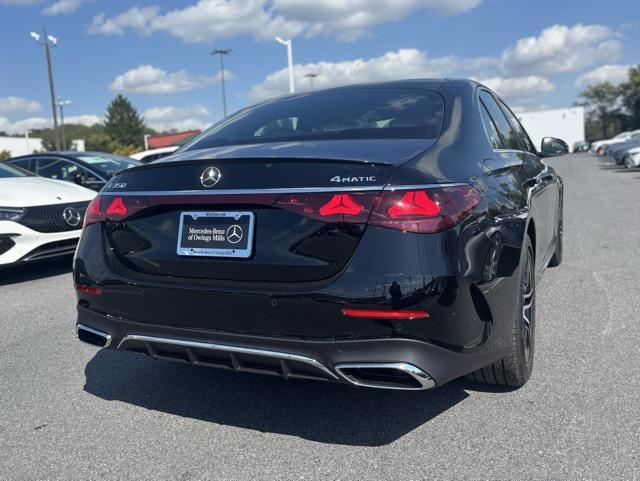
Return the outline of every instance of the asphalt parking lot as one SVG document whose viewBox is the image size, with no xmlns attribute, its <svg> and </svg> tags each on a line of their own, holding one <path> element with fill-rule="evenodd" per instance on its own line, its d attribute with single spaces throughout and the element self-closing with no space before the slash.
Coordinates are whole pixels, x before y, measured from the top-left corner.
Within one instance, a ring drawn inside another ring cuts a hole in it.
<svg viewBox="0 0 640 481">
<path fill-rule="evenodd" d="M 153 360 L 141 355 L 96 350 L 75 340 L 75 310 L 69 259 L 0 271 L 0 480 L 40 480 L 139 479 L 162 480 L 260 479 L 343 480 L 417 479 L 460 480 L 636 480 L 640 479 L 640 341 L 639 302 L 640 238 L 640 171 L 607 166 L 591 155 L 577 154 L 551 160 L 565 180 L 564 264 L 547 272 L 538 287 L 536 365 L 530 382 L 519 390 L 492 389 L 460 380 L 430 392 L 410 393 L 360 389 L 341 385 L 283 380 L 254 375 L 241 375 Z"/>
</svg>

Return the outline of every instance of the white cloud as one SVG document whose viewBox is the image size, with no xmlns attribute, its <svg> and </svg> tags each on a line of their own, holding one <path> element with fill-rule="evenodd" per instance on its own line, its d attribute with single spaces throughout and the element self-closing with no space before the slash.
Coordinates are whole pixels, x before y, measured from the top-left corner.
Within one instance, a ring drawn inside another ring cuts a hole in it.
<svg viewBox="0 0 640 481">
<path fill-rule="evenodd" d="M 12 134 L 23 134 L 28 130 L 48 128 L 52 128 L 53 124 L 52 118 L 36 117 L 27 118 L 11 123 L 6 118 L 0 117 L 0 130 Z M 86 115 L 69 116 L 65 118 L 65 124 L 77 124 L 89 126 L 102 122 L 102 118 L 95 115 L 86 114 Z"/>
<path fill-rule="evenodd" d="M 590 85 L 603 82 L 608 82 L 617 85 L 627 80 L 629 75 L 629 70 L 633 65 L 604 65 L 594 69 L 583 74 L 578 77 L 574 85 L 579 88 L 584 88 Z"/>
<path fill-rule="evenodd" d="M 400 19 L 419 9 L 427 9 L 443 15 L 458 14 L 475 8 L 483 0 L 323 0 L 237 0 L 233 2 L 225 0 L 200 0 L 187 8 L 171 10 L 161 14 L 158 6 L 143 8 L 134 7 L 112 18 L 102 14 L 95 16 L 89 32 L 111 35 L 121 34 L 129 28 L 142 35 L 160 31 L 167 32 L 187 42 L 204 42 L 219 38 L 247 35 L 266 40 L 276 34 L 283 36 L 294 36 L 304 33 L 308 35 L 333 34 L 342 39 L 349 40 L 359 37 L 378 25 Z"/>
<path fill-rule="evenodd" d="M 211 116 L 211 112 L 203 105 L 195 105 L 190 107 L 173 107 L 173 106 L 149 108 L 143 112 L 143 116 L 148 126 L 160 132 L 175 130 L 179 131 L 205 128 L 212 123 L 208 120 Z"/>
<path fill-rule="evenodd" d="M 122 92 L 152 94 L 167 94 L 194 90 L 211 85 L 218 81 L 220 75 L 212 76 L 191 75 L 184 70 L 170 73 L 162 69 L 149 65 L 141 65 L 122 74 L 117 76 L 112 82 L 109 87 L 113 92 Z M 230 72 L 225 71 L 226 78 L 233 78 Z"/>
<path fill-rule="evenodd" d="M 326 0 L 322 1 L 300 0 L 274 0 L 275 10 L 289 20 L 296 21 L 304 26 L 304 30 L 307 35 L 324 34 L 334 34 L 339 38 L 345 40 L 352 40 L 361 36 L 374 27 L 378 25 L 399 20 L 406 17 L 414 11 L 427 8 L 440 14 L 449 15 L 469 10 L 480 4 L 481 0 L 396 0 L 392 1 L 384 0 Z"/>
<path fill-rule="evenodd" d="M 443 15 L 453 15 L 463 13 L 472 10 L 480 4 L 482 0 L 424 0 L 428 8 Z"/>
<path fill-rule="evenodd" d="M 26 130 L 37 129 L 52 127 L 53 123 L 51 119 L 44 118 L 40 117 L 33 117 L 17 121 L 9 125 L 6 131 L 11 134 L 22 134 L 26 132 Z"/>
<path fill-rule="evenodd" d="M 548 80 L 540 76 L 532 75 L 532 76 L 509 78 L 493 77 L 482 80 L 480 82 L 493 90 L 510 103 L 530 103 L 536 101 L 542 96 L 554 90 L 555 86 Z"/>
<path fill-rule="evenodd" d="M 24 98 L 22 97 L 11 96 L 7 97 L 0 97 L 0 114 L 8 115 L 11 114 L 21 114 L 38 112 L 42 109 L 41 105 L 36 101 Z"/>
<path fill-rule="evenodd" d="M 42 14 L 53 16 L 61 14 L 70 14 L 76 11 L 86 0 L 59 0 L 42 10 Z"/>
<path fill-rule="evenodd" d="M 314 80 L 314 86 L 319 88 L 363 82 L 373 82 L 408 78 L 443 77 L 455 74 L 480 75 L 496 66 L 498 60 L 488 57 L 483 57 L 472 59 L 468 59 L 452 56 L 437 58 L 429 58 L 425 52 L 415 49 L 399 49 L 401 50 L 388 52 L 382 56 L 369 59 L 360 59 L 338 62 L 320 62 L 294 66 L 295 80 L 299 90 L 307 88 L 309 82 L 304 76 L 309 73 L 314 73 L 318 75 Z M 267 76 L 263 82 L 253 87 L 249 93 L 249 97 L 260 100 L 288 92 L 288 69 L 284 68 Z"/>
<path fill-rule="evenodd" d="M 84 114 L 86 115 L 65 116 L 65 124 L 77 124 L 87 126 L 91 126 L 103 122 L 103 118 L 96 115 L 88 114 Z"/>
<path fill-rule="evenodd" d="M 40 3 L 44 0 L 0 0 L 0 5 L 17 6 L 27 6 L 39 3 Z"/>
<path fill-rule="evenodd" d="M 92 23 L 89 28 L 89 33 L 99 33 L 107 35 L 122 35 L 128 29 L 136 30 L 138 34 L 145 35 L 151 33 L 150 22 L 158 16 L 159 7 L 155 6 L 142 8 L 134 7 L 112 18 L 107 18 L 105 14 L 99 14 L 93 17 Z"/>
<path fill-rule="evenodd" d="M 542 73 L 555 73 L 576 71 L 587 66 L 605 61 L 615 60 L 621 54 L 622 46 L 615 33 L 609 28 L 599 25 L 586 25 L 578 24 L 572 27 L 561 25 L 554 25 L 543 30 L 538 37 L 528 37 L 519 39 L 515 45 L 505 50 L 501 56 L 503 69 L 510 75 L 520 75 Z"/>
</svg>

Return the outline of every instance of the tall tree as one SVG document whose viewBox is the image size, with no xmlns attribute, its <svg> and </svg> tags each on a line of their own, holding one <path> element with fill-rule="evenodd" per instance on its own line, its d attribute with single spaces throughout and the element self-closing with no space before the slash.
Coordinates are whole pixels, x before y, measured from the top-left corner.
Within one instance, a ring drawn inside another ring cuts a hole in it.
<svg viewBox="0 0 640 481">
<path fill-rule="evenodd" d="M 628 119 L 628 128 L 633 130 L 640 129 L 640 65 L 630 68 L 628 81 L 621 84 L 619 88 L 622 98 L 622 102 L 625 112 L 624 112 Z"/>
<path fill-rule="evenodd" d="M 584 100 L 579 104 L 585 106 L 590 121 L 596 122 L 600 125 L 602 138 L 607 138 L 615 134 L 619 128 L 621 111 L 620 104 L 620 89 L 609 82 L 604 82 L 588 86 L 579 96 Z"/>
<path fill-rule="evenodd" d="M 122 95 L 118 95 L 109 105 L 105 116 L 106 121 L 104 125 L 106 134 L 116 142 L 122 146 L 131 146 L 142 147 L 144 142 L 145 125 L 143 120 L 129 100 Z"/>
</svg>

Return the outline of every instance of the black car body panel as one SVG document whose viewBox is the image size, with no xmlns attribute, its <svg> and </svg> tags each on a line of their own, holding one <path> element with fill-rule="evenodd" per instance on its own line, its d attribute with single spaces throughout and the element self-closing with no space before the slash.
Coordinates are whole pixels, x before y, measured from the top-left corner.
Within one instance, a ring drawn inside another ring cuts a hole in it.
<svg viewBox="0 0 640 481">
<path fill-rule="evenodd" d="M 353 382 L 337 366 L 356 362 L 407 363 L 424 370 L 436 386 L 505 357 L 513 332 L 513 319 L 520 314 L 513 295 L 519 288 L 521 248 L 527 234 L 535 247 L 536 278 L 540 277 L 558 242 L 562 200 L 562 182 L 551 167 L 546 166 L 529 143 L 519 148 L 492 148 L 481 114 L 480 95 L 494 95 L 482 85 L 467 80 L 415 81 L 333 88 L 323 93 L 387 89 L 434 90 L 444 99 L 441 134 L 434 140 L 303 140 L 190 150 L 198 138 L 169 160 L 131 169 L 114 176 L 102 192 L 103 199 L 144 199 L 144 209 L 124 221 L 105 220 L 85 226 L 74 263 L 74 280 L 78 289 L 78 323 L 109 336 L 108 347 L 143 351 L 158 357 L 177 357 L 195 364 L 207 364 L 204 345 L 264 350 L 267 355 L 243 361 L 233 356 L 208 363 L 240 370 L 252 364 L 257 372 L 269 371 L 268 361 L 284 352 L 309 358 L 323 366 L 321 378 Z M 476 207 L 454 226 L 435 233 L 408 232 L 364 222 L 326 222 L 287 210 L 281 196 L 348 192 L 377 199 L 386 193 L 414 188 L 453 188 L 469 184 L 479 193 Z M 183 257 L 175 252 L 181 211 L 251 211 L 256 215 L 252 254 L 249 258 Z M 428 311 L 429 318 L 386 319 L 346 317 L 342 308 Z M 202 176 L 213 165 L 221 174 L 212 188 L 203 188 Z M 275 372 L 288 378 L 289 367 L 274 367 Z M 150 339 L 182 340 L 170 346 Z"/>
</svg>

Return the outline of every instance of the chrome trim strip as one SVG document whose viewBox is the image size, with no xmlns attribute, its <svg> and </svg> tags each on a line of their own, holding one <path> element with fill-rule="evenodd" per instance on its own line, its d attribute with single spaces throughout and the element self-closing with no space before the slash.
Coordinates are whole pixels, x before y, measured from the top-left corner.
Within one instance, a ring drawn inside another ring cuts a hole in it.
<svg viewBox="0 0 640 481">
<path fill-rule="evenodd" d="M 384 191 L 408 190 L 421 189 L 440 188 L 461 186 L 470 185 L 465 183 L 459 182 L 452 182 L 448 183 L 439 183 L 427 184 L 405 185 L 398 185 L 400 186 L 389 185 L 385 186 Z"/>
<path fill-rule="evenodd" d="M 336 375 L 320 362 L 312 358 L 300 355 L 283 352 L 221 344 L 177 339 L 155 337 L 140 335 L 126 335 L 117 346 L 119 350 L 127 341 L 134 341 L 147 342 L 203 349 L 214 350 L 232 353 L 243 354 L 248 354 L 269 357 L 277 359 L 287 360 L 304 363 L 315 367 L 334 379 L 340 379 Z"/>
<path fill-rule="evenodd" d="M 419 368 L 409 363 L 398 362 L 396 363 L 345 363 L 334 366 L 335 370 L 345 379 L 351 383 L 358 386 L 384 389 L 403 390 L 419 390 L 430 389 L 435 386 L 435 382 L 431 376 L 423 371 Z M 359 368 L 376 368 L 397 370 L 408 374 L 418 382 L 422 386 L 418 388 L 389 385 L 374 383 L 364 382 L 354 377 L 343 372 L 342 369 L 357 369 Z"/>
<path fill-rule="evenodd" d="M 94 334 L 102 337 L 106 339 L 106 344 L 100 348 L 106 348 L 110 346 L 112 341 L 112 337 L 108 334 L 98 330 L 92 328 L 82 324 L 76 324 L 76 332 L 77 336 L 81 329 Z M 80 341 L 90 345 L 94 347 L 100 347 L 89 343 L 87 343 L 78 338 Z"/>
<path fill-rule="evenodd" d="M 154 191 L 131 191 L 127 192 L 111 191 L 101 191 L 100 196 L 178 196 L 182 195 L 186 196 L 232 195 L 273 194 L 302 193 L 348 192 L 355 191 L 359 192 L 366 191 L 399 190 L 404 190 L 424 188 L 450 187 L 454 186 L 467 185 L 463 183 L 434 183 L 430 184 L 406 185 L 391 186 L 389 185 L 361 186 L 321 187 L 281 188 L 247 189 L 196 190 Z"/>
</svg>

